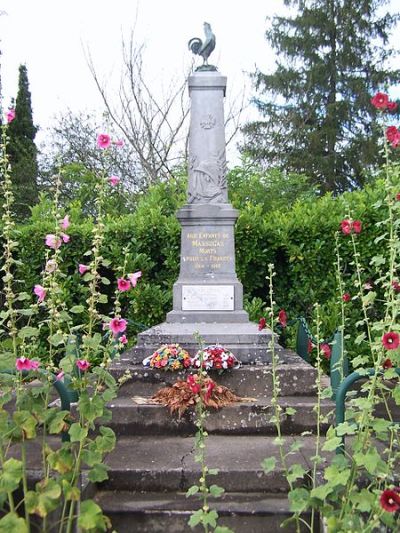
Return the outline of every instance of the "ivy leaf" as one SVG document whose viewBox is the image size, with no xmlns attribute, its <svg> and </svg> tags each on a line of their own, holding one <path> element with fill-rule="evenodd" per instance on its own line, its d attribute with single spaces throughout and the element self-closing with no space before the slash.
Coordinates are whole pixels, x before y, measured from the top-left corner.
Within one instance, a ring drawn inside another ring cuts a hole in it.
<svg viewBox="0 0 400 533">
<path fill-rule="evenodd" d="M 267 474 L 275 469 L 276 463 L 276 458 L 274 457 L 270 457 L 265 459 L 264 459 L 261 464 L 265 474 Z"/>
</svg>

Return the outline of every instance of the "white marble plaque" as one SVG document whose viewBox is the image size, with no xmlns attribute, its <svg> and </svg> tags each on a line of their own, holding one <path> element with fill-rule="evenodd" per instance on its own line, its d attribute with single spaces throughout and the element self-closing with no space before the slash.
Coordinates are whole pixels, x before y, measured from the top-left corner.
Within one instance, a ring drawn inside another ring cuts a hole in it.
<svg viewBox="0 0 400 533">
<path fill-rule="evenodd" d="M 182 311 L 234 311 L 234 285 L 184 285 L 182 288 Z"/>
</svg>

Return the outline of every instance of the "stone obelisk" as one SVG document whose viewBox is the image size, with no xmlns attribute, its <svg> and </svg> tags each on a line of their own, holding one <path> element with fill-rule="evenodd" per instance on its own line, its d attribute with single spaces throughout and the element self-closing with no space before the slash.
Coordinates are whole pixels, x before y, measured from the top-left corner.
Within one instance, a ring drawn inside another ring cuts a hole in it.
<svg viewBox="0 0 400 533">
<path fill-rule="evenodd" d="M 249 322 L 248 315 L 243 309 L 243 287 L 236 275 L 235 259 L 234 227 L 239 212 L 229 203 L 226 176 L 226 163 L 224 113 L 224 101 L 227 79 L 206 61 L 216 43 L 209 24 L 205 23 L 206 38 L 204 42 L 199 39 L 193 39 L 188 43 L 191 50 L 204 58 L 204 64 L 189 77 L 188 84 L 191 103 L 191 116 L 190 120 L 187 203 L 176 213 L 181 225 L 181 251 L 179 276 L 173 288 L 173 309 L 167 315 L 165 322 L 138 335 L 138 345 L 123 355 L 136 363 L 166 343 L 179 343 L 193 354 L 198 348 L 194 333 L 199 333 L 205 344 L 219 343 L 230 349 L 243 363 L 260 363 L 269 361 L 267 346 L 272 336 L 268 330 L 259 331 L 256 324 Z"/>
</svg>

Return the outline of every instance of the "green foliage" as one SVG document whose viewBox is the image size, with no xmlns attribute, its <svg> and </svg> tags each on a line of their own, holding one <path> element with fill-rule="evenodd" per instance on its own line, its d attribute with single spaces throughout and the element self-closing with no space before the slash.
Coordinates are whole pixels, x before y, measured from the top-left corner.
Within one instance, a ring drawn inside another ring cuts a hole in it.
<svg viewBox="0 0 400 533">
<path fill-rule="evenodd" d="M 37 150 L 34 140 L 36 135 L 37 129 L 33 123 L 32 113 L 31 98 L 28 79 L 27 68 L 24 64 L 19 67 L 19 75 L 18 90 L 15 107 L 16 117 L 8 126 L 8 131 L 10 139 L 7 149 L 12 167 L 12 171 L 13 191 L 15 199 L 15 213 L 21 219 L 27 218 L 30 213 L 29 207 L 33 206 L 37 201 L 38 196 L 37 177 L 38 173 L 37 154 Z"/>
<path fill-rule="evenodd" d="M 371 129 L 371 117 L 375 112 L 370 103 L 371 96 L 385 84 L 397 84 L 400 79 L 400 71 L 393 69 L 387 61 L 395 52 L 388 44 L 390 33 L 396 26 L 399 16 L 384 12 L 385 0 L 364 0 L 360 3 L 341 0 L 285 0 L 286 5 L 291 8 L 290 15 L 273 17 L 266 34 L 267 41 L 277 53 L 276 68 L 272 73 L 255 72 L 253 77 L 258 94 L 255 103 L 263 118 L 245 125 L 245 143 L 241 151 L 262 164 L 277 166 L 287 171 L 303 173 L 311 177 L 323 192 L 330 191 L 340 192 L 365 184 L 367 170 L 382 160 L 377 143 L 379 132 Z"/>
</svg>

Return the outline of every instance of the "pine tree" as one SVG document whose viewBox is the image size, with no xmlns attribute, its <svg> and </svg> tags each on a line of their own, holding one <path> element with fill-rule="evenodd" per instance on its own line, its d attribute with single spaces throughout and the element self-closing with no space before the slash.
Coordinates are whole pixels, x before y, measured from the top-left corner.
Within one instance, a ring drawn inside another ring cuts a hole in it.
<svg viewBox="0 0 400 533">
<path fill-rule="evenodd" d="M 37 150 L 34 140 L 37 130 L 33 122 L 31 102 L 31 95 L 29 88 L 27 69 L 25 65 L 19 66 L 19 76 L 18 91 L 15 106 L 16 117 L 9 125 L 8 131 L 10 140 L 8 148 L 12 169 L 11 176 L 13 183 L 15 199 L 15 208 L 17 216 L 21 219 L 28 217 L 30 213 L 29 207 L 34 205 L 37 201 L 38 197 L 37 174 L 38 176 Z"/>
<path fill-rule="evenodd" d="M 373 168 L 380 160 L 377 138 L 378 132 L 372 129 L 372 119 L 375 111 L 370 104 L 370 97 L 385 84 L 393 84 L 400 81 L 400 70 L 389 69 L 387 59 L 395 53 L 388 45 L 391 30 L 396 26 L 399 17 L 390 13 L 382 14 L 381 10 L 388 0 L 284 0 L 286 7 L 297 8 L 297 13 L 288 17 L 273 16 L 271 28 L 266 33 L 266 38 L 277 54 L 276 69 L 271 75 L 257 71 L 253 76 L 259 97 L 254 100 L 264 119 L 246 125 L 243 130 L 245 138 L 242 151 L 261 163 L 308 175 L 319 185 L 321 192 L 331 191 L 338 192 L 365 184 L 365 170 Z"/>
</svg>

